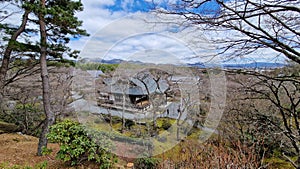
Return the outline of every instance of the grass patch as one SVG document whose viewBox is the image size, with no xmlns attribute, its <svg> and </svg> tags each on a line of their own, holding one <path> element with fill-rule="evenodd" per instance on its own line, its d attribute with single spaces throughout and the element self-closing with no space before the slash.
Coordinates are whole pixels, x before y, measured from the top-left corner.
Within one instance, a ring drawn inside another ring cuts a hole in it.
<svg viewBox="0 0 300 169">
<path fill-rule="evenodd" d="M 279 168 L 290 169 L 294 169 L 294 168 L 290 163 L 290 162 L 284 159 L 283 159 L 276 157 L 271 157 L 273 158 L 268 158 L 264 160 L 264 161 L 265 164 L 269 164 L 269 167 L 272 168 Z"/>
<path fill-rule="evenodd" d="M 19 165 L 15 164 L 13 165 L 6 162 L 4 162 L 0 163 L 0 168 L 3 169 L 46 169 L 48 165 L 48 162 L 46 161 L 39 163 L 36 164 L 32 167 L 28 165 Z"/>
</svg>

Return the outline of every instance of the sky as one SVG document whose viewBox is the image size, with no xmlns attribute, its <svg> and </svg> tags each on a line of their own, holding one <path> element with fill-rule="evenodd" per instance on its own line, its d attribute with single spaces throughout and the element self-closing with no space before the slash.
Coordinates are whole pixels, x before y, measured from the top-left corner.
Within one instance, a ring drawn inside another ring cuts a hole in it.
<svg viewBox="0 0 300 169">
<path fill-rule="evenodd" d="M 182 18 L 169 16 L 164 16 L 164 22 L 172 22 L 172 24 L 160 24 L 161 18 L 150 12 L 154 8 L 171 9 L 172 5 L 167 5 L 181 2 L 176 0 L 97 0 L 93 1 L 89 0 L 82 0 L 84 7 L 84 11 L 77 14 L 78 18 L 83 20 L 83 26 L 91 36 L 71 41 L 72 48 L 82 50 L 80 58 L 92 58 L 109 60 L 114 59 L 133 60 L 158 63 L 171 63 L 176 64 L 202 62 L 203 63 L 222 63 L 224 59 L 212 56 L 217 53 L 215 45 L 207 42 L 207 36 L 212 36 L 205 32 L 198 29 L 200 28 L 191 28 L 181 29 L 180 25 L 175 24 L 182 22 Z M 247 62 L 278 62 L 278 57 L 274 57 L 273 51 L 265 50 L 257 50 L 252 56 L 245 58 L 237 58 L 229 60 L 228 63 Z M 211 2 L 204 7 L 218 11 L 218 6 Z M 203 12 L 202 8 L 195 12 Z M 266 57 L 258 57 L 263 55 Z"/>
<path fill-rule="evenodd" d="M 181 0 L 81 0 L 84 6 L 84 10 L 76 14 L 79 19 L 83 21 L 83 28 L 91 35 L 88 37 L 83 37 L 72 40 L 69 45 L 72 49 L 81 50 L 79 59 L 88 58 L 100 60 L 103 59 L 107 60 L 116 59 L 139 61 L 157 63 L 165 63 L 180 64 L 200 62 L 205 63 L 222 63 L 224 59 L 217 57 L 211 57 L 216 54 L 217 50 L 215 45 L 208 42 L 208 36 L 216 36 L 221 37 L 226 35 L 220 35 L 212 34 L 204 31 L 198 27 L 181 27 L 180 22 L 181 24 L 184 19 L 176 16 L 162 16 L 151 12 L 153 8 L 172 9 L 173 6 L 167 4 L 179 4 Z M 258 50 L 252 57 L 244 58 L 238 58 L 230 60 L 229 62 L 263 62 L 268 61 L 275 62 L 272 51 L 267 50 L 261 51 Z M 219 7 L 214 3 L 210 3 L 194 12 L 205 13 L 204 8 L 212 9 L 207 14 L 215 13 Z M 12 15 L 10 20 L 16 23 L 20 22 L 20 16 L 16 15 Z M 265 57 L 257 57 L 263 55 Z M 227 34 L 230 35 L 229 31 Z"/>
<path fill-rule="evenodd" d="M 193 48 L 186 44 L 189 37 L 183 32 L 176 34 L 180 29 L 174 25 L 157 24 L 159 21 L 155 15 L 151 14 L 151 10 L 155 7 L 169 8 L 165 4 L 174 3 L 174 0 L 166 1 L 139 0 L 93 1 L 83 0 L 84 7 L 84 11 L 79 13 L 78 14 L 79 19 L 83 20 L 83 26 L 91 36 L 72 41 L 71 44 L 72 48 L 78 49 L 82 51 L 80 57 L 83 58 L 92 58 L 109 60 L 112 59 L 118 59 L 139 61 L 148 62 L 180 64 L 190 62 L 196 62 L 195 57 L 197 51 Z M 191 57 L 194 59 L 185 59 Z M 209 54 L 210 51 L 204 52 Z M 173 20 L 174 22 L 174 18 L 169 18 Z"/>
</svg>

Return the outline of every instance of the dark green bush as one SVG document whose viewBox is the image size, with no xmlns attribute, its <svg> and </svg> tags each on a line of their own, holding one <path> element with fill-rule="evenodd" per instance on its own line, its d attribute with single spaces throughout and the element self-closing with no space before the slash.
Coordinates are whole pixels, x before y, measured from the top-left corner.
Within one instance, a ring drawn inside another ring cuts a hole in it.
<svg viewBox="0 0 300 169">
<path fill-rule="evenodd" d="M 172 125 L 170 121 L 171 120 L 165 119 L 164 119 L 162 123 L 162 126 L 161 126 L 164 130 L 168 130 Z"/>
<path fill-rule="evenodd" d="M 159 166 L 160 160 L 156 158 L 147 157 L 143 157 L 145 158 L 139 158 L 134 162 L 135 166 L 136 169 L 153 169 L 157 168 L 158 164 Z"/>
<path fill-rule="evenodd" d="M 134 121 L 129 119 L 126 119 L 125 122 L 125 127 L 129 129 L 131 129 L 131 127 L 135 125 Z"/>
<path fill-rule="evenodd" d="M 66 120 L 64 121 L 56 124 L 50 127 L 50 131 L 48 135 L 49 141 L 56 142 L 60 144 L 60 149 L 57 154 L 57 158 L 63 160 L 64 162 L 68 162 L 72 165 L 77 165 L 86 160 L 90 161 L 94 161 L 100 164 L 100 168 L 111 168 L 116 159 L 114 155 L 108 151 L 112 148 L 111 141 L 105 136 L 99 132 L 93 130 L 89 130 L 82 125 L 77 122 Z"/>
<path fill-rule="evenodd" d="M 14 132 L 19 131 L 23 133 L 28 135 L 39 136 L 40 132 L 40 127 L 41 123 L 45 118 L 41 105 L 38 103 L 33 103 L 27 102 L 29 103 L 17 103 L 11 110 L 1 111 L 0 112 L 0 117 L 1 121 L 9 123 L 14 124 L 16 125 L 15 130 L 4 129 L 0 129 L 1 130 L 9 132 Z"/>
<path fill-rule="evenodd" d="M 115 116 L 110 117 L 110 115 L 108 114 L 103 114 L 102 116 L 105 121 L 105 122 L 110 123 L 110 119 L 111 120 L 113 124 L 119 123 L 122 122 L 122 118 Z"/>
</svg>

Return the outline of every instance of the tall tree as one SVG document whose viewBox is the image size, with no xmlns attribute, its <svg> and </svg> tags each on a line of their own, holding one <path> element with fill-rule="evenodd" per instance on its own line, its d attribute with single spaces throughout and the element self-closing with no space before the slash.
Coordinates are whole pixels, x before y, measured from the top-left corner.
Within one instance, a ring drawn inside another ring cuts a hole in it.
<svg viewBox="0 0 300 169">
<path fill-rule="evenodd" d="M 229 57 L 243 57 L 265 49 L 274 51 L 275 55 L 281 55 L 300 64 L 300 23 L 300 7 L 300 1 L 280 0 L 246 0 L 242 1 L 238 0 L 204 0 L 200 1 L 192 0 L 183 0 L 174 4 L 165 10 L 158 9 L 159 14 L 179 15 L 177 22 L 183 21 L 177 26 L 188 27 L 195 26 L 196 29 L 201 29 L 207 33 L 206 38 L 216 45 L 219 49 L 217 54 Z"/>
<path fill-rule="evenodd" d="M 22 52 L 22 57 L 26 51 L 30 55 L 36 57 L 39 52 L 40 57 L 39 58 L 43 92 L 43 105 L 46 118 L 40 138 L 37 155 L 42 155 L 42 148 L 47 146 L 46 134 L 48 133 L 49 127 L 55 120 L 55 114 L 51 111 L 50 96 L 50 88 L 47 64 L 47 59 L 58 60 L 64 60 L 64 56 L 77 57 L 79 51 L 71 50 L 67 45 L 71 38 L 77 38 L 88 35 L 85 30 L 81 29 L 82 21 L 79 21 L 75 14 L 78 11 L 83 11 L 83 6 L 81 1 L 63 0 L 56 1 L 56 0 L 25 0 L 21 1 L 16 1 L 16 3 L 20 2 L 20 9 L 24 10 L 24 12 L 20 26 L 16 28 L 4 22 L 5 17 L 1 17 L 0 24 L 1 30 L 5 30 L 8 35 L 11 35 L 5 48 L 2 59 L 0 70 L 0 100 L 3 93 L 3 89 L 7 83 L 14 80 L 7 80 L 7 71 L 8 73 L 12 52 Z M 27 39 L 23 37 L 21 38 L 23 41 L 18 42 L 17 39 L 24 32 L 26 33 Z M 40 34 L 40 42 L 35 42 L 33 37 L 39 36 L 35 32 Z M 40 27 L 36 29 L 34 25 L 38 25 Z M 17 72 L 15 77 L 21 72 Z"/>
<path fill-rule="evenodd" d="M 38 17 L 38 21 L 40 32 L 40 64 L 42 81 L 43 93 L 43 101 L 44 111 L 46 115 L 46 119 L 41 133 L 38 146 L 38 150 L 37 154 L 42 156 L 42 148 L 47 146 L 47 140 L 46 135 L 49 131 L 49 126 L 53 124 L 55 120 L 55 113 L 51 110 L 50 95 L 50 87 L 47 64 L 47 57 L 51 57 L 55 59 L 63 59 L 63 55 L 67 53 L 72 57 L 75 57 L 78 51 L 73 51 L 65 45 L 70 41 L 71 36 L 76 37 L 82 35 L 88 35 L 85 31 L 79 28 L 83 22 L 80 21 L 74 16 L 76 11 L 80 11 L 83 10 L 82 5 L 80 1 L 62 0 L 58 1 L 52 0 L 47 1 L 41 0 L 35 5 L 35 12 Z"/>
<path fill-rule="evenodd" d="M 38 14 L 40 30 L 40 60 L 41 76 L 42 80 L 43 98 L 43 102 L 44 112 L 46 115 L 46 119 L 43 126 L 39 141 L 37 154 L 40 156 L 42 155 L 42 148 L 47 146 L 47 139 L 46 134 L 49 133 L 49 126 L 50 126 L 54 123 L 55 119 L 55 114 L 51 111 L 50 100 L 50 85 L 47 67 L 47 39 L 46 26 L 44 14 L 43 12 L 38 13 Z M 45 0 L 40 0 L 40 5 L 41 11 L 44 11 L 46 7 L 45 2 Z"/>
</svg>

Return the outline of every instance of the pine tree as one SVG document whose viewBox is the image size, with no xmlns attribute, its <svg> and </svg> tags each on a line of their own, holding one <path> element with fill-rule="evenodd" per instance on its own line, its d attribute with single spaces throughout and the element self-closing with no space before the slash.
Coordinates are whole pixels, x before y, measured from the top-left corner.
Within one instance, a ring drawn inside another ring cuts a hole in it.
<svg viewBox="0 0 300 169">
<path fill-rule="evenodd" d="M 61 0 L 50 0 L 46 2 L 45 0 L 41 0 L 33 5 L 35 14 L 38 16 L 38 23 L 40 27 L 40 60 L 41 72 L 43 91 L 43 101 L 44 111 L 46 115 L 46 119 L 40 136 L 38 147 L 38 155 L 42 155 L 42 148 L 47 146 L 47 140 L 46 136 L 49 131 L 49 126 L 55 122 L 55 115 L 53 111 L 51 111 L 50 98 L 50 87 L 47 66 L 47 57 L 57 60 L 63 59 L 63 55 L 67 54 L 72 57 L 76 57 L 77 51 L 72 51 L 66 44 L 70 42 L 70 38 L 77 38 L 83 35 L 88 35 L 85 30 L 79 28 L 82 24 L 75 15 L 75 11 L 82 11 L 83 9 L 81 1 Z"/>
</svg>

